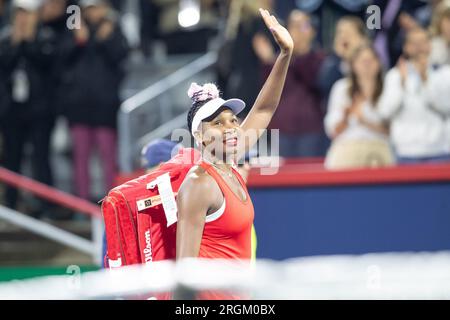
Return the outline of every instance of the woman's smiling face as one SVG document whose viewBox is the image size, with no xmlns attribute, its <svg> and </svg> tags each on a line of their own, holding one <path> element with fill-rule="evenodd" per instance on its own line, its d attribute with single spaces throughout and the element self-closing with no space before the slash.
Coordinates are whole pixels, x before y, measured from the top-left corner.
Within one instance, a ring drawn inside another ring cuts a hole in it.
<svg viewBox="0 0 450 320">
<path fill-rule="evenodd" d="M 222 160 L 226 160 L 232 158 L 237 153 L 239 138 L 241 137 L 242 131 L 239 120 L 235 114 L 228 108 L 224 107 L 217 112 L 201 124 L 201 135 L 200 139 L 203 146 L 209 150 L 213 155 Z"/>
</svg>

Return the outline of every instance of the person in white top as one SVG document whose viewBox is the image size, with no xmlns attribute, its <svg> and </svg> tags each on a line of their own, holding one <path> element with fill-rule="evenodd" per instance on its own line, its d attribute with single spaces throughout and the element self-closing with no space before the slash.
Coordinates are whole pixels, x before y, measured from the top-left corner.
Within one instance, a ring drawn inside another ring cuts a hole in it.
<svg viewBox="0 0 450 320">
<path fill-rule="evenodd" d="M 388 127 L 377 111 L 377 103 L 382 93 L 383 83 L 383 74 L 380 60 L 374 48 L 368 45 L 364 45 L 356 50 L 350 62 L 350 76 L 336 82 L 332 89 L 328 105 L 328 109 L 325 119 L 325 128 L 328 135 L 332 140 L 332 144 L 328 152 L 324 166 L 329 169 L 336 169 L 381 166 L 393 164 L 394 160 L 388 137 Z"/>
<path fill-rule="evenodd" d="M 435 66 L 440 66 L 446 64 L 450 64 L 450 0 L 446 0 L 441 2 L 437 7 L 433 15 L 432 21 L 430 29 L 433 36 L 431 43 L 431 51 L 429 64 Z"/>
<path fill-rule="evenodd" d="M 444 97 L 448 95 L 450 87 L 448 80 L 449 72 L 447 68 L 436 70 L 429 65 L 430 43 L 430 37 L 426 30 L 418 28 L 409 32 L 406 37 L 404 47 L 404 54 L 408 59 L 401 58 L 397 66 L 391 69 L 386 75 L 384 91 L 379 104 L 379 110 L 384 119 L 390 120 L 390 128 L 391 140 L 400 163 L 411 163 L 449 161 L 449 138 L 445 126 L 446 116 L 450 109 L 450 101 Z"/>
</svg>

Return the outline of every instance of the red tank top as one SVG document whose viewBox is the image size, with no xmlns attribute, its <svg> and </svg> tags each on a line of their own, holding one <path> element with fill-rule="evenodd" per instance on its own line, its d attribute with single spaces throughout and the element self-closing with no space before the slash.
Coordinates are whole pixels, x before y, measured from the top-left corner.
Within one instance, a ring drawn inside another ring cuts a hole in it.
<svg viewBox="0 0 450 320">
<path fill-rule="evenodd" d="M 212 214 L 207 216 L 202 237 L 199 255 L 200 258 L 239 259 L 251 259 L 251 230 L 254 218 L 254 208 L 244 181 L 240 175 L 236 170 L 232 169 L 246 195 L 246 201 L 241 200 L 238 195 L 234 193 L 218 172 L 208 163 L 201 161 L 200 164 L 216 182 L 222 191 L 224 198 L 224 202 L 219 210 Z"/>
</svg>

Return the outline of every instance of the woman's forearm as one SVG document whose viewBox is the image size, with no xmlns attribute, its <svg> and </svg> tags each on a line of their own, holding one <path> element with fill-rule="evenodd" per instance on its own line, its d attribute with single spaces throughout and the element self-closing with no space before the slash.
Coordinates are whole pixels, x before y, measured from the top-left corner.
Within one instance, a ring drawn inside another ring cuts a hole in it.
<svg viewBox="0 0 450 320">
<path fill-rule="evenodd" d="M 348 119 L 346 118 L 342 120 L 336 125 L 333 135 L 333 139 L 334 139 L 347 129 L 348 125 Z"/>
<path fill-rule="evenodd" d="M 262 130 L 266 129 L 270 121 L 278 106 L 283 89 L 292 53 L 288 52 L 286 53 L 280 53 L 276 60 L 272 69 L 247 117 L 242 124 L 242 127 L 245 131 L 249 129 L 254 130 Z"/>
<path fill-rule="evenodd" d="M 360 122 L 370 129 L 376 132 L 383 134 L 389 134 L 389 130 L 388 126 L 384 123 L 380 124 L 376 124 L 369 121 L 363 118 L 359 120 L 361 121 Z"/>
<path fill-rule="evenodd" d="M 279 103 L 283 89 L 292 54 L 293 53 L 288 52 L 284 53 L 280 53 L 277 58 L 270 73 L 261 90 L 258 96 L 252 109 L 256 111 L 268 111 L 274 113 Z"/>
</svg>

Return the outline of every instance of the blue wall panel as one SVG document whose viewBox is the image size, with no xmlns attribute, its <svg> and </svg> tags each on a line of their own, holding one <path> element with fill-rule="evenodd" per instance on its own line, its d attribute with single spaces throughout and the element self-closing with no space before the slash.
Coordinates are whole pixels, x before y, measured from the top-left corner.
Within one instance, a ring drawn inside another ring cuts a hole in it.
<svg viewBox="0 0 450 320">
<path fill-rule="evenodd" d="M 258 258 L 283 259 L 293 257 L 329 254 L 359 254 L 371 252 L 408 251 L 430 251 L 450 249 L 450 184 L 446 183 L 416 184 L 322 187 L 274 188 L 251 188 L 250 192 L 255 208 L 255 223 L 258 239 Z"/>
</svg>

